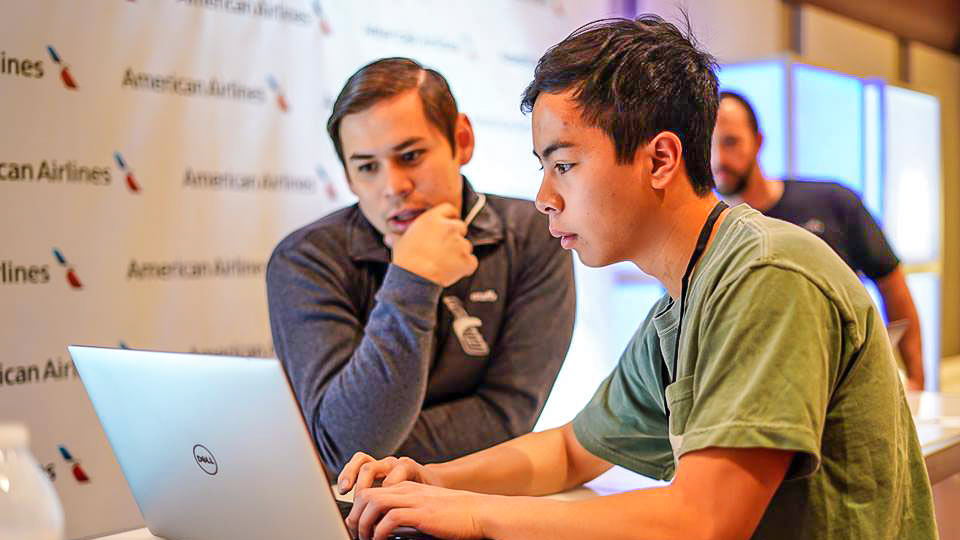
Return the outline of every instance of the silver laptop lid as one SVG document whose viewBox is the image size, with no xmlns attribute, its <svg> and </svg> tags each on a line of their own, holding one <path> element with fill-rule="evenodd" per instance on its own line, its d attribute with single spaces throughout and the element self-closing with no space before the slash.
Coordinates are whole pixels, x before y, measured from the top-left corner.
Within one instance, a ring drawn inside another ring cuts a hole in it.
<svg viewBox="0 0 960 540">
<path fill-rule="evenodd" d="M 79 374 L 151 533 L 173 540 L 280 540 L 287 539 L 350 540 L 316 451 L 280 363 L 274 360 L 71 346 L 69 350 Z"/>
</svg>

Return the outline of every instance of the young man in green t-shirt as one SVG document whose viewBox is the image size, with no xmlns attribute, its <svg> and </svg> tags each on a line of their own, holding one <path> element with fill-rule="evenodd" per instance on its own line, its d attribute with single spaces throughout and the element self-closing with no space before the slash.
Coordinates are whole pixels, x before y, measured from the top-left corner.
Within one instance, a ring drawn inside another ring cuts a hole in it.
<svg viewBox="0 0 960 540">
<path fill-rule="evenodd" d="M 653 15 L 635 20 L 606 20 L 582 28 L 543 55 L 523 99 L 523 109 L 532 112 L 533 148 L 545 171 L 536 206 L 549 217 L 551 232 L 591 267 L 629 260 L 664 284 L 667 294 L 652 308 L 612 373 L 576 420 L 560 428 L 527 435 L 451 462 L 423 466 L 411 460 L 356 455 L 340 474 L 342 492 L 357 487 L 356 502 L 346 524 L 362 538 L 384 539 L 398 526 L 412 526 L 441 538 L 683 538 L 936 538 L 931 492 L 919 444 L 881 317 L 855 275 L 824 242 L 796 226 L 764 217 L 745 205 L 728 210 L 711 192 L 710 141 L 717 108 L 716 64 L 674 26 Z M 564 491 L 594 478 L 615 464 L 658 479 L 674 479 L 670 486 L 572 502 L 529 497 Z"/>
</svg>

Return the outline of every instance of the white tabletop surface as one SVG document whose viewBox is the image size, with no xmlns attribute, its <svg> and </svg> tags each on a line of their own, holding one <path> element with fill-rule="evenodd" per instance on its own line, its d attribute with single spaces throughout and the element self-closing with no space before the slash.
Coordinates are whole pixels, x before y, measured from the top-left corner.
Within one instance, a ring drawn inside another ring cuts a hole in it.
<svg viewBox="0 0 960 540">
<path fill-rule="evenodd" d="M 928 392 L 910 392 L 908 396 L 908 403 L 913 414 L 919 437 L 932 482 L 936 483 L 960 471 L 960 394 L 944 394 Z M 665 485 L 666 483 L 652 480 L 619 467 L 615 467 L 584 486 L 550 497 L 563 500 L 572 500 Z M 97 540 L 153 540 L 158 539 L 144 528 L 118 534 L 101 537 Z"/>
<path fill-rule="evenodd" d="M 927 392 L 910 392 L 908 396 L 908 401 L 915 423 L 930 477 L 931 483 L 935 484 L 955 474 L 960 473 L 960 394 L 946 394 Z"/>
</svg>

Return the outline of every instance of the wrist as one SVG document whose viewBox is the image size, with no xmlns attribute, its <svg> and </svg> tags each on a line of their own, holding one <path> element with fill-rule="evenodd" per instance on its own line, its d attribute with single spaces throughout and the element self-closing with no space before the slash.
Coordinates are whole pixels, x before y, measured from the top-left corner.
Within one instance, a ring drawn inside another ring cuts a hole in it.
<svg viewBox="0 0 960 540">
<path fill-rule="evenodd" d="M 478 495 L 473 516 L 478 530 L 482 538 L 493 539 L 521 536 L 526 536 L 522 533 L 530 533 L 530 522 L 524 521 L 532 516 L 534 520 L 541 520 L 545 518 L 551 504 L 565 504 L 561 502 L 547 500 L 536 497 L 493 495 Z"/>
<path fill-rule="evenodd" d="M 431 269 L 432 265 L 423 261 L 409 261 L 395 258 L 390 261 L 392 265 L 402 269 L 409 273 L 429 282 L 439 285 L 439 281 Z"/>
<path fill-rule="evenodd" d="M 512 505 L 504 503 L 505 496 L 495 495 L 477 495 L 477 502 L 475 506 L 474 518 L 479 536 L 490 539 L 502 538 L 501 532 L 505 524 L 512 521 L 508 515 Z"/>
<path fill-rule="evenodd" d="M 423 466 L 425 479 L 427 484 L 443 488 L 452 489 L 451 483 L 449 479 L 445 478 L 443 472 L 443 463 L 435 463 L 433 464 L 428 464 Z"/>
<path fill-rule="evenodd" d="M 444 287 L 404 267 L 391 263 L 388 268 L 381 286 L 377 293 L 378 301 L 393 301 L 407 305 L 413 303 L 427 305 L 434 310 Z"/>
</svg>

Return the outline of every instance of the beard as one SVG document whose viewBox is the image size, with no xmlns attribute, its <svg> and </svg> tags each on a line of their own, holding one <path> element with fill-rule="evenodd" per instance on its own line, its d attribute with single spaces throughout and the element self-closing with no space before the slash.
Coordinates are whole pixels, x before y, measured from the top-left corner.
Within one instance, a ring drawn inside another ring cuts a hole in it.
<svg viewBox="0 0 960 540">
<path fill-rule="evenodd" d="M 721 169 L 727 176 L 733 180 L 732 184 L 722 187 L 717 183 L 717 191 L 724 196 L 734 196 L 738 195 L 746 188 L 747 182 L 752 173 L 756 164 L 754 161 L 746 170 L 741 172 L 725 167 Z"/>
</svg>

